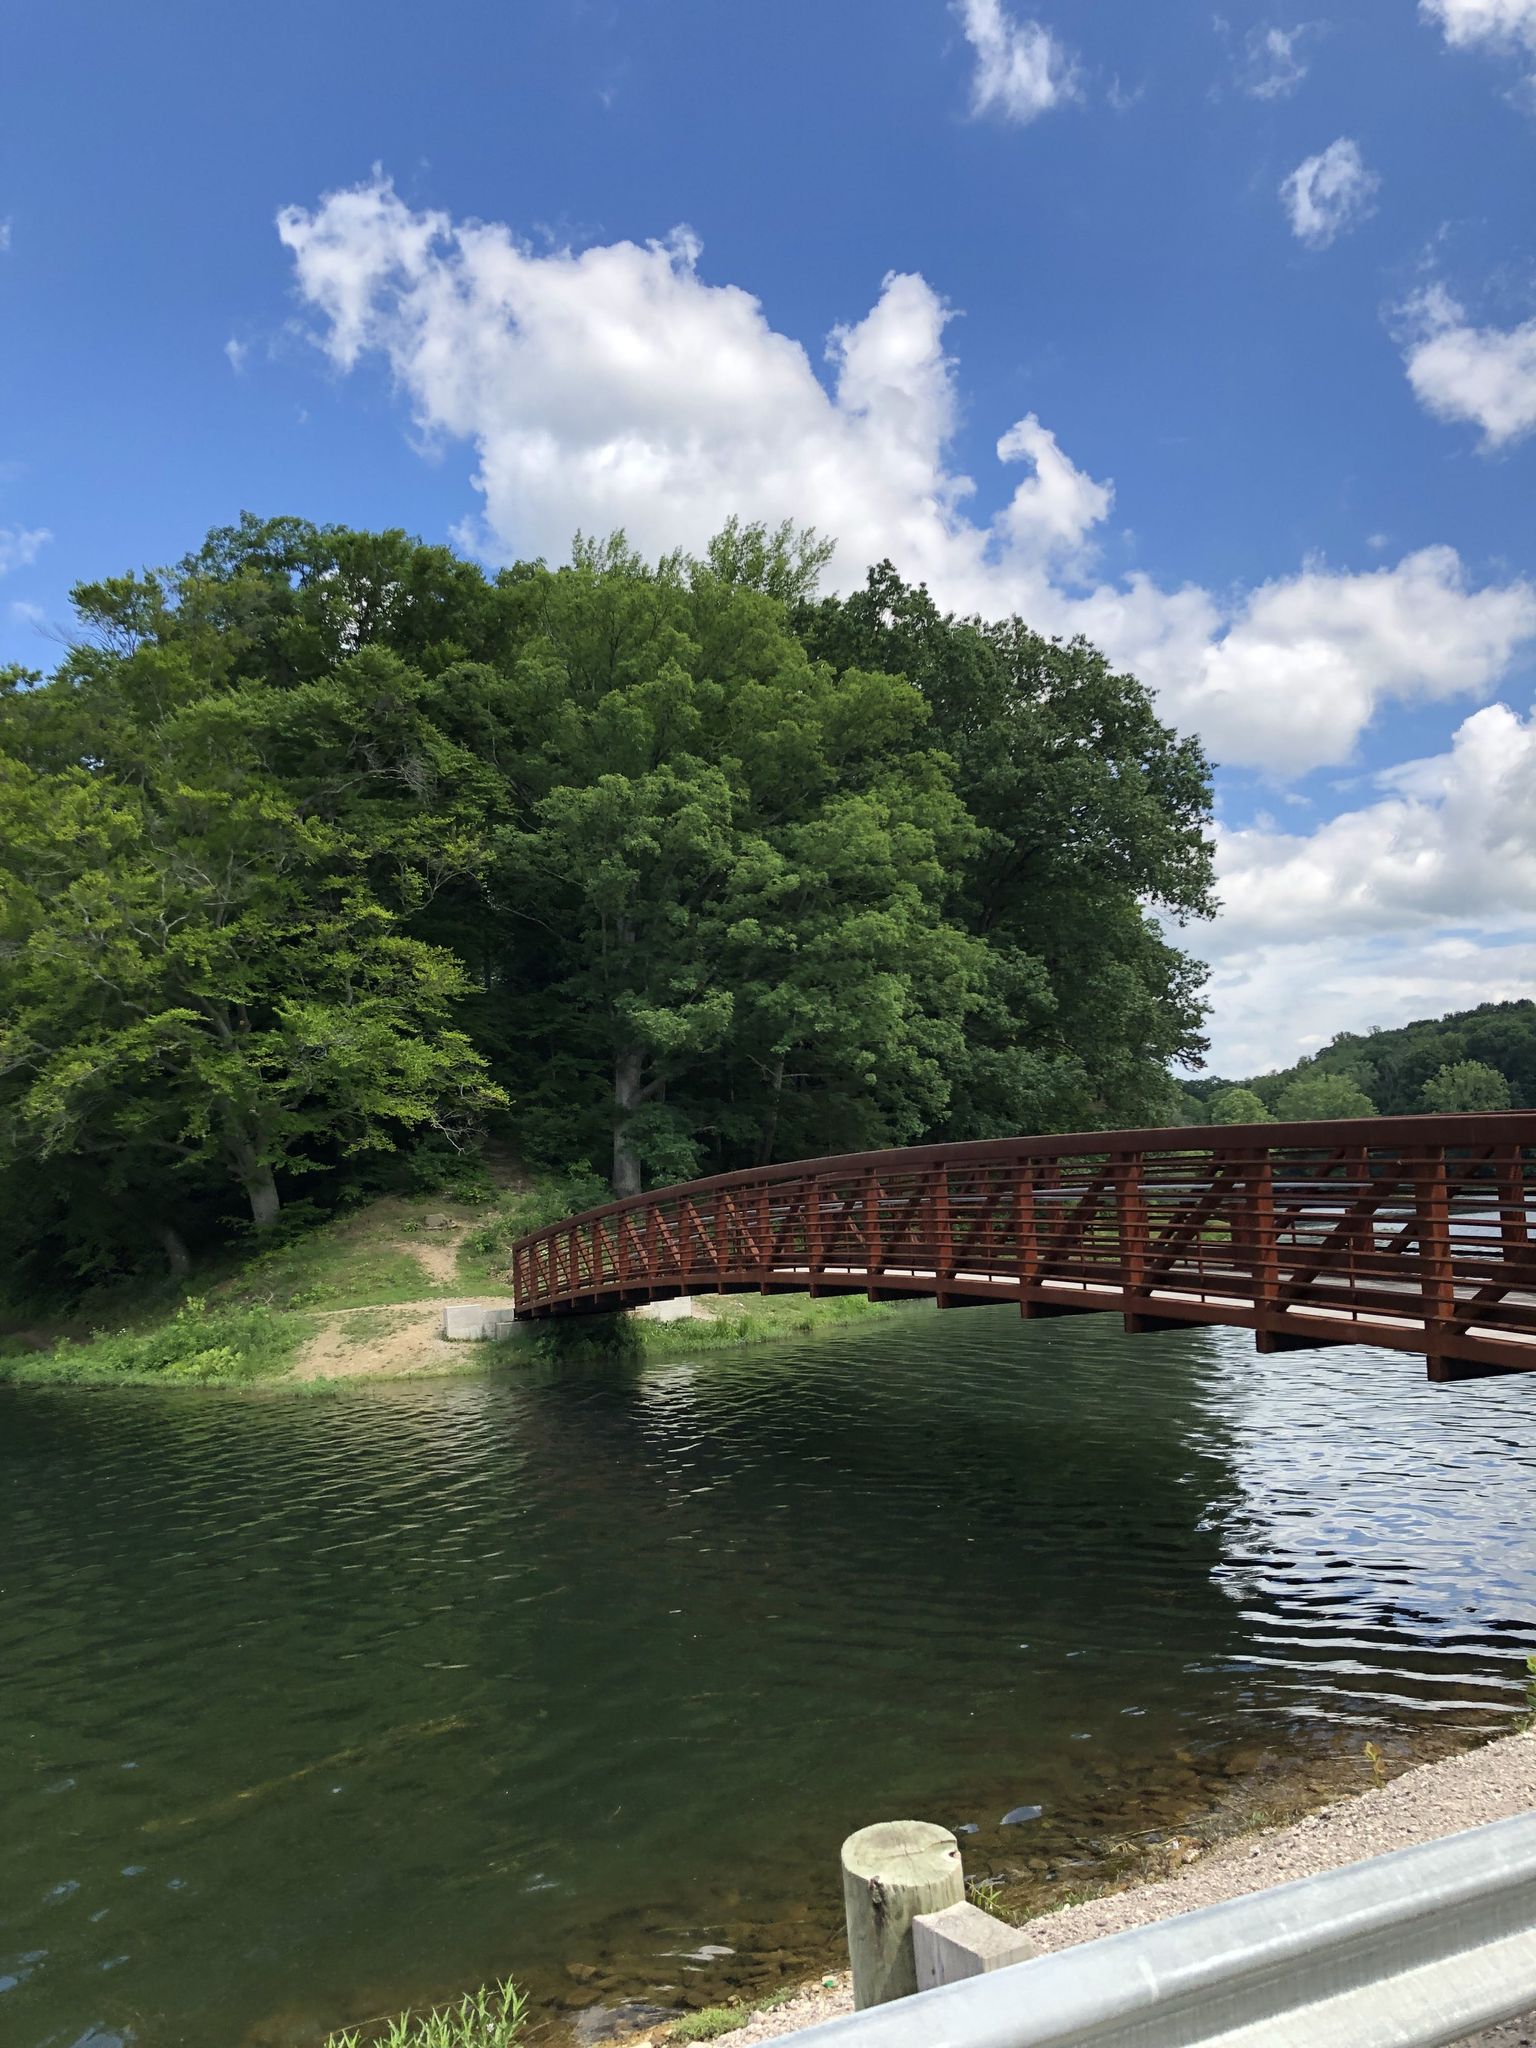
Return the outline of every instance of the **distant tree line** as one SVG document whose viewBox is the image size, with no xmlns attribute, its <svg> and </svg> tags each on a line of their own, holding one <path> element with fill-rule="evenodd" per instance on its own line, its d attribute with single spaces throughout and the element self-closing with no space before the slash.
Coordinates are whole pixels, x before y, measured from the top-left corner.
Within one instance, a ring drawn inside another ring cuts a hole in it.
<svg viewBox="0 0 1536 2048">
<path fill-rule="evenodd" d="M 600 1167 L 618 1191 L 747 1162 L 923 1139 L 1173 1121 L 1181 1103 L 1168 1071 L 1202 1052 L 1202 968 L 1169 939 L 1169 927 L 1210 912 L 1209 773 L 1199 746 L 1158 721 L 1146 691 L 1087 644 L 947 614 L 883 563 L 852 597 L 814 595 L 827 550 L 810 534 L 730 523 L 702 558 L 644 563 L 622 541 L 579 542 L 568 567 L 522 562 L 497 574 L 404 536 L 244 518 L 174 568 L 77 587 L 78 636 L 53 675 L 11 670 L 0 693 L 0 1239 L 10 1273 L 102 1272 L 161 1253 L 174 1265 L 231 1228 L 268 1232 L 286 1210 L 443 1169 L 498 1118 L 529 1161 Z"/>
<path fill-rule="evenodd" d="M 1338 1036 L 1316 1054 L 1291 1067 L 1236 1083 L 1210 1077 L 1187 1082 L 1182 1091 L 1190 1123 L 1232 1124 L 1405 1114 L 1490 1112 L 1536 1107 L 1536 1001 L 1507 1001 L 1399 1027 Z"/>
</svg>

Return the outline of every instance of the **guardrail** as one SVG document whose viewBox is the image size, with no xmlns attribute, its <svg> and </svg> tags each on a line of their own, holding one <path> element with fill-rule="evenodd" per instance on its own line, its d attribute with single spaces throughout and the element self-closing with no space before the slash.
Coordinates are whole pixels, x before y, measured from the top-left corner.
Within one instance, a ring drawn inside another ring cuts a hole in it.
<svg viewBox="0 0 1536 2048">
<path fill-rule="evenodd" d="M 1423 1354 L 1435 1381 L 1536 1368 L 1536 1112 L 1513 1114 L 1083 1134 L 928 1147 L 797 1162 L 718 1176 L 609 1204 L 521 1238 L 512 1251 L 518 1319 L 608 1310 L 688 1292 L 802 1289 L 811 1293 L 930 1294 L 945 1308 L 989 1301 L 1017 1302 L 1026 1317 L 1119 1310 L 1133 1334 L 1203 1322 L 1252 1328 L 1261 1351 L 1361 1342 Z"/>
<path fill-rule="evenodd" d="M 1536 2008 L 1536 1815 L 1525 1815 L 871 2008 L 796 2035 L 803 2048 L 1210 2048 L 1433 2048 Z"/>
</svg>

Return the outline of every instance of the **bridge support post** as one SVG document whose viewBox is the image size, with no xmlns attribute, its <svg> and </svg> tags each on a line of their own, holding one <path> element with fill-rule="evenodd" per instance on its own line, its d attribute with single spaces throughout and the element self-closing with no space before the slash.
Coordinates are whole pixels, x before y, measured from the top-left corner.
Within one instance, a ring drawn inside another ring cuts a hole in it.
<svg viewBox="0 0 1536 2048">
<path fill-rule="evenodd" d="M 899 1821 L 868 1826 L 849 1837 L 843 1844 L 841 1858 L 848 1941 L 856 2010 L 915 1994 L 919 1988 L 912 1925 L 916 1915 L 936 1913 L 964 1902 L 964 1877 L 960 1850 L 953 1833 L 933 1823 Z"/>
</svg>

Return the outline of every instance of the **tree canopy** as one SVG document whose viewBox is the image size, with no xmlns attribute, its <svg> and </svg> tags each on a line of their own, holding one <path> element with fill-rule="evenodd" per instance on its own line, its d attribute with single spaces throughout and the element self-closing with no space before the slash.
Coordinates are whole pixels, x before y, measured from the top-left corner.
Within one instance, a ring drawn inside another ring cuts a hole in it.
<svg viewBox="0 0 1536 2048">
<path fill-rule="evenodd" d="M 1200 1058 L 1201 972 L 1171 934 L 1211 908 L 1208 769 L 1198 747 L 1158 721 L 1146 692 L 1085 643 L 1046 641 L 1020 622 L 952 618 L 883 563 L 851 597 L 814 597 L 827 549 L 813 534 L 730 522 L 700 560 L 641 561 L 619 537 L 578 542 L 570 564 L 519 563 L 496 574 L 408 537 L 245 517 L 174 567 L 78 587 L 79 636 L 52 677 L 12 671 L 0 696 L 0 947 L 0 1217 L 14 1261 L 121 1262 L 235 1225 L 267 1230 L 297 1193 L 329 1202 L 415 1152 L 467 1145 L 489 1115 L 534 1163 L 600 1166 L 620 1191 L 720 1166 L 932 1137 L 1183 1120 L 1169 1065 Z"/>
</svg>

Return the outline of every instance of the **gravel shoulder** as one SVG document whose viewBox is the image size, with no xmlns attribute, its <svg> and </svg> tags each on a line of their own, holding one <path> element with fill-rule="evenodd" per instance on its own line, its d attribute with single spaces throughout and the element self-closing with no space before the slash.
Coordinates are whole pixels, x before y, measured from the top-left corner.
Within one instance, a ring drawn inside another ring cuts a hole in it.
<svg viewBox="0 0 1536 2048">
<path fill-rule="evenodd" d="M 1387 1784 L 1325 1806 L 1293 1826 L 1221 1844 L 1173 1878 L 1065 1908 L 1029 1923 L 1028 1932 L 1042 1951 L 1054 1951 L 1161 1920 L 1536 1808 L 1536 1735 L 1520 1734 L 1407 1771 Z M 844 1974 L 833 1988 L 813 1987 L 719 2039 L 739 2048 L 789 2035 L 852 2010 L 851 1986 Z M 1475 2048 L 1536 2048 L 1536 2014 L 1477 2036 Z"/>
</svg>

